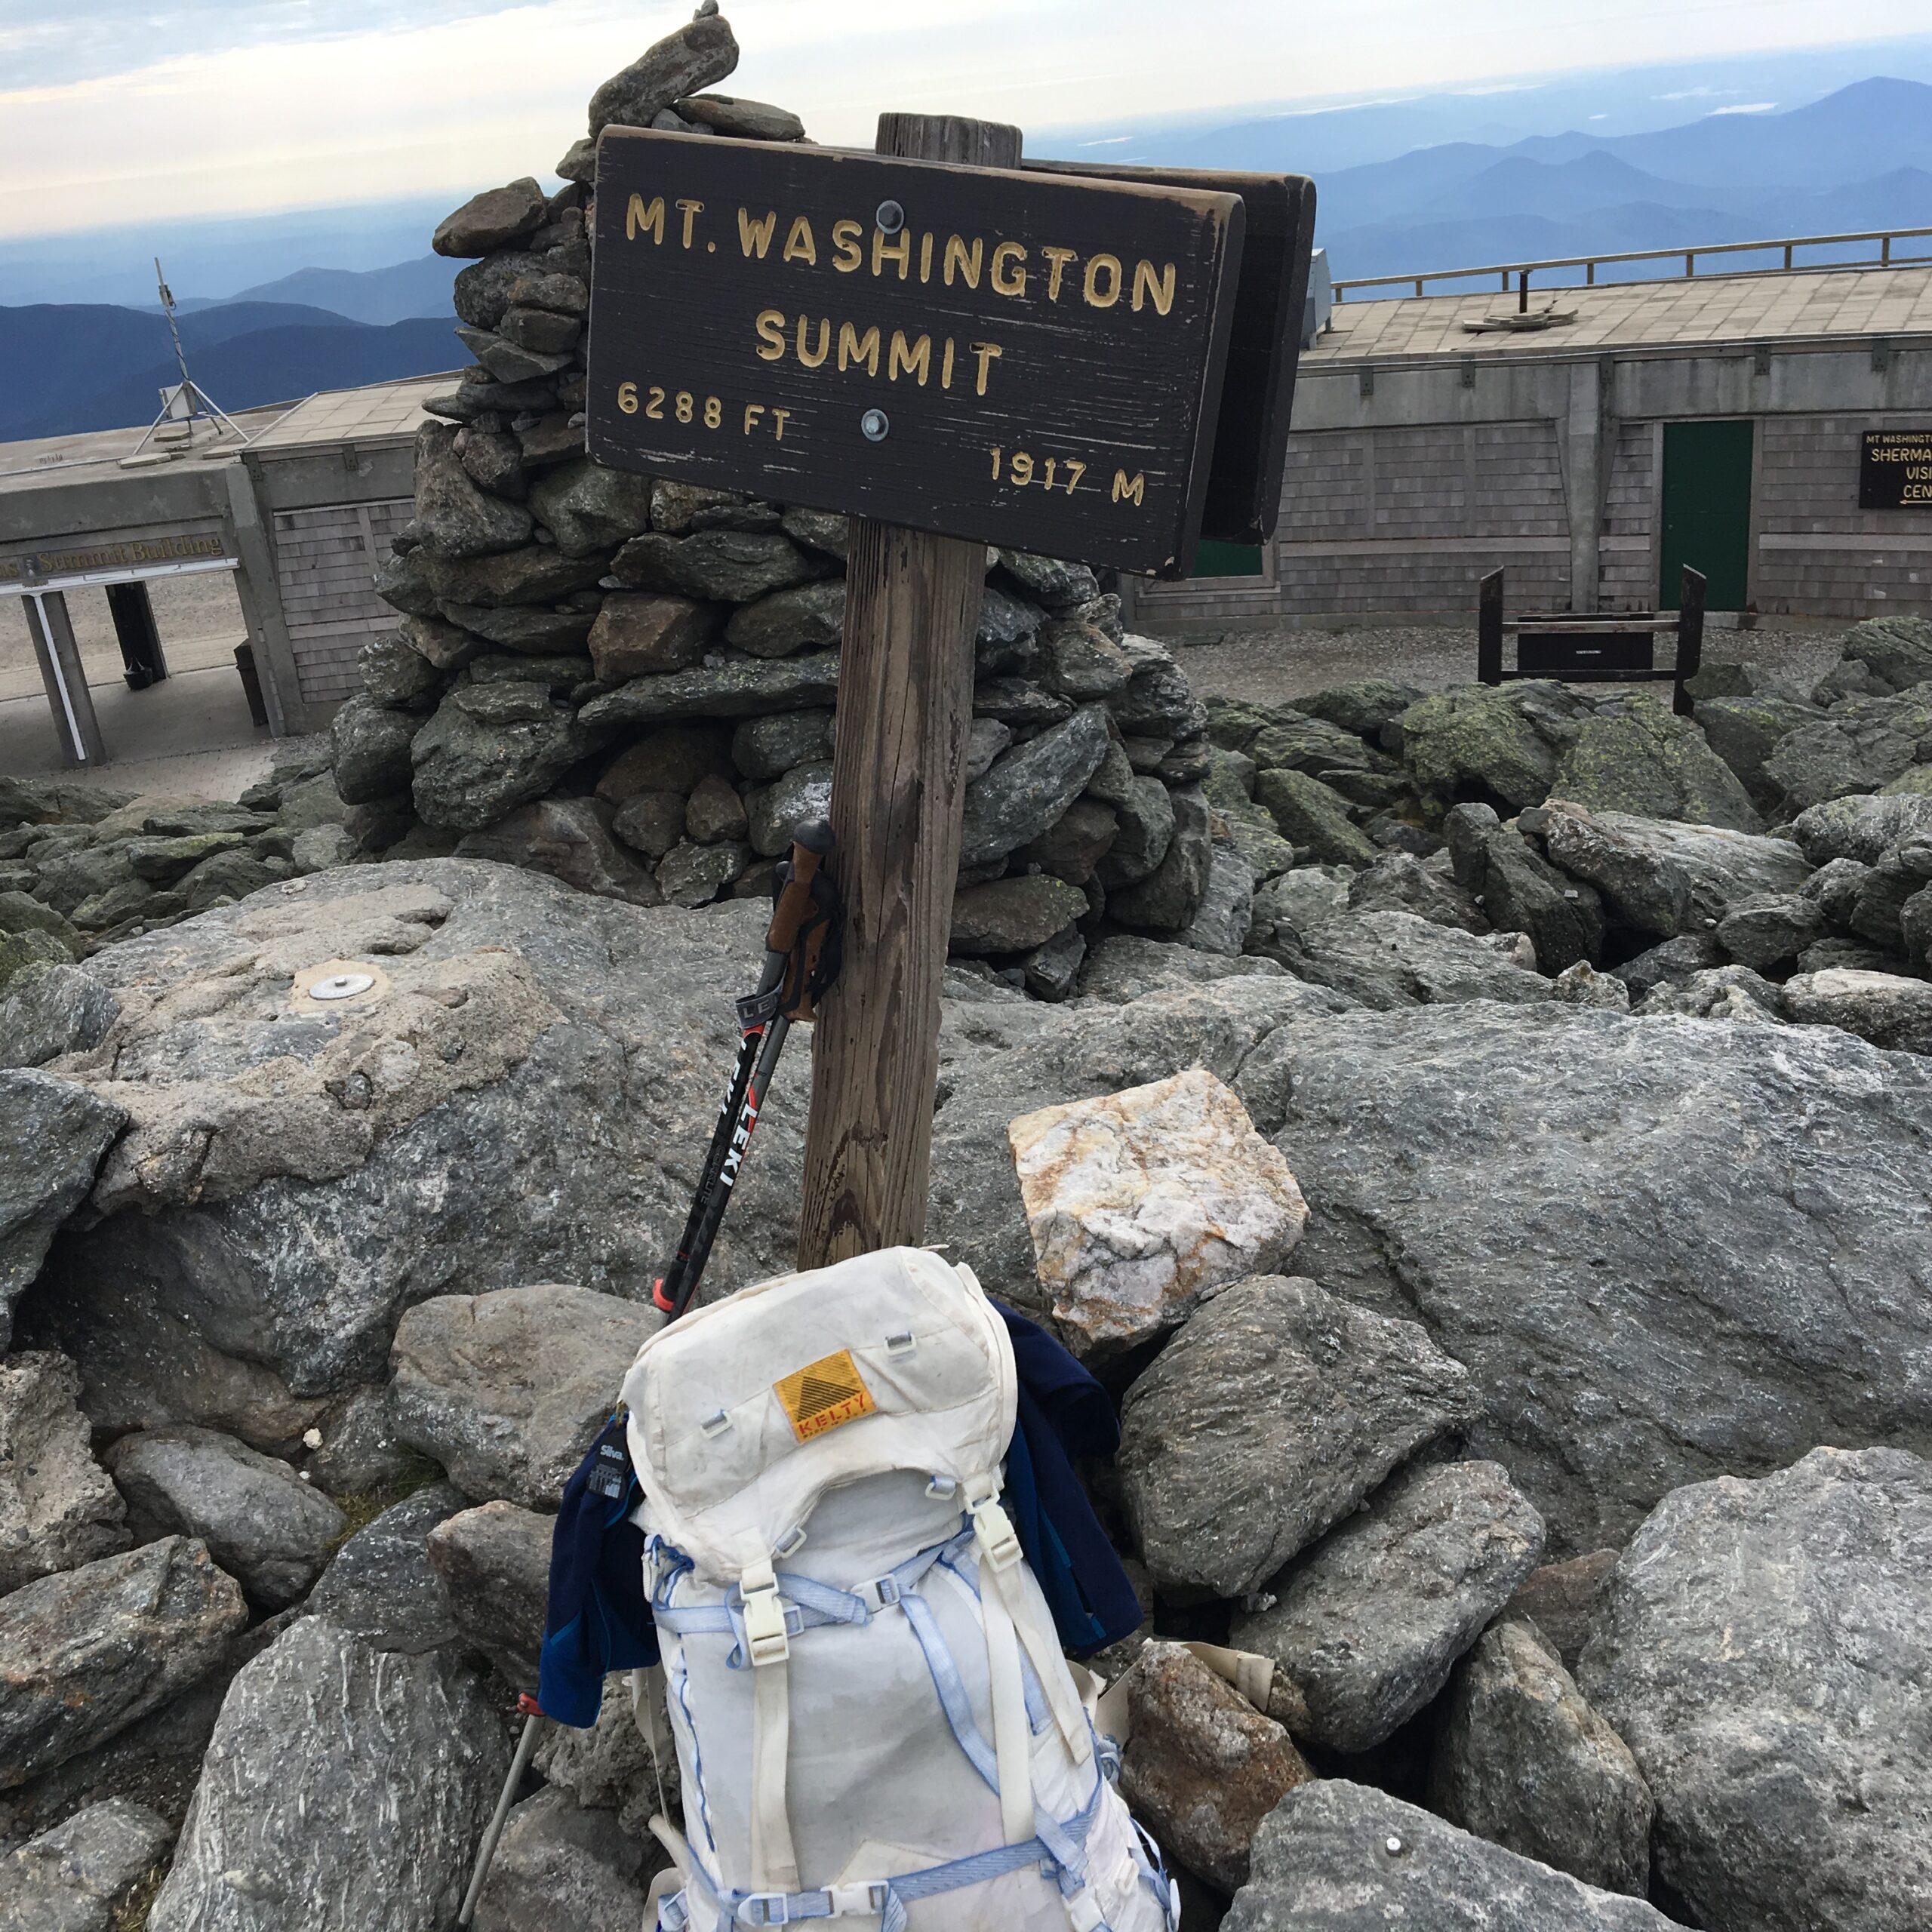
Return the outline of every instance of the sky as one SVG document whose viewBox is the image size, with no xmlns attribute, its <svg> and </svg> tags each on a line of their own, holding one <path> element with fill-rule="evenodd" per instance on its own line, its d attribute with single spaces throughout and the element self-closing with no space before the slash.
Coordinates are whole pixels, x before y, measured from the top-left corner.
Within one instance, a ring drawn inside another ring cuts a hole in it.
<svg viewBox="0 0 1932 1932">
<path fill-rule="evenodd" d="M 690 6 L 580 0 L 0 0 L 0 238 L 140 222 L 325 206 L 477 187 L 520 173 L 544 174 L 584 128 L 584 105 L 595 85 L 689 16 Z M 1336 97 L 1500 85 L 1541 74 L 1873 40 L 1924 32 L 1926 0 L 735 0 L 726 8 L 745 55 L 727 90 L 793 108 L 820 141 L 869 146 L 879 110 L 967 112 L 1035 128 Z"/>
</svg>

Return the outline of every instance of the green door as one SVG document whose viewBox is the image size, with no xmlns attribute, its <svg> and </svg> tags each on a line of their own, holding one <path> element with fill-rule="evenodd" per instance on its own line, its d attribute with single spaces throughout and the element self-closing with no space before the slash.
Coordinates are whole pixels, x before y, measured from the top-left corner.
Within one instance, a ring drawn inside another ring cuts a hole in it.
<svg viewBox="0 0 1932 1932">
<path fill-rule="evenodd" d="M 1682 568 L 1696 568 L 1706 577 L 1706 608 L 1739 611 L 1747 601 L 1754 424 L 1747 420 L 1668 423 L 1664 426 L 1659 608 L 1675 609 L 1679 605 Z"/>
</svg>

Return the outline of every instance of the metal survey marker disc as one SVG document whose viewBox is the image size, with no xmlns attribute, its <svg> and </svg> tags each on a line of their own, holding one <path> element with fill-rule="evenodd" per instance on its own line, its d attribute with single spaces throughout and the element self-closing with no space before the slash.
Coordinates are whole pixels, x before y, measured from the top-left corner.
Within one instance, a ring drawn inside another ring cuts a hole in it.
<svg viewBox="0 0 1932 1932">
<path fill-rule="evenodd" d="M 350 959 L 334 958 L 318 962 L 294 975 L 291 1004 L 298 1010 L 312 1010 L 313 1005 L 335 1006 L 370 1003 L 386 995 L 392 989 L 387 974 L 373 963 Z"/>
<path fill-rule="evenodd" d="M 316 1000 L 332 1001 L 351 998 L 371 989 L 376 983 L 373 975 L 363 973 L 337 974 L 312 984 L 307 990 L 309 997 Z"/>
</svg>

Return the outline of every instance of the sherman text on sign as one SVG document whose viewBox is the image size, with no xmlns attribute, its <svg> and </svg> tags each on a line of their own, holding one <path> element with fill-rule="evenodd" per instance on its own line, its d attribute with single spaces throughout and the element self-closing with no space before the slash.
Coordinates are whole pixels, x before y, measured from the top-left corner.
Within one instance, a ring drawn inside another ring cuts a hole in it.
<svg viewBox="0 0 1932 1932">
<path fill-rule="evenodd" d="M 1932 429 L 1905 431 L 1869 431 L 1863 432 L 1861 450 L 1860 507 L 1865 509 L 1932 509 Z"/>
<path fill-rule="evenodd" d="M 891 159 L 832 150 L 645 131 L 611 130 L 599 147 L 588 411 L 590 454 L 614 466 L 1130 570 L 1180 576 L 1189 568 L 1208 477 L 1244 227 L 1236 196 Z"/>
</svg>

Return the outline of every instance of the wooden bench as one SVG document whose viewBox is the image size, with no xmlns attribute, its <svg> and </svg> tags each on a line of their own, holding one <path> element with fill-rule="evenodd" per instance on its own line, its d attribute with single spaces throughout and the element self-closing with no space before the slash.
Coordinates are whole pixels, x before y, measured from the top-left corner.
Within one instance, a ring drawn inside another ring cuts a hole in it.
<svg viewBox="0 0 1932 1932">
<path fill-rule="evenodd" d="M 1703 574 L 1686 566 L 1683 571 L 1680 606 L 1676 612 L 1543 614 L 1508 618 L 1504 611 L 1505 570 L 1499 568 L 1482 579 L 1479 589 L 1478 678 L 1484 685 L 1496 685 L 1509 679 L 1552 678 L 1569 682 L 1670 682 L 1673 687 L 1673 711 L 1689 716 L 1694 706 L 1684 686 L 1700 667 L 1706 580 Z M 1657 637 L 1675 634 L 1674 662 L 1666 668 L 1655 664 Z M 1516 665 L 1506 669 L 1503 661 L 1506 637 L 1516 638 Z"/>
</svg>

